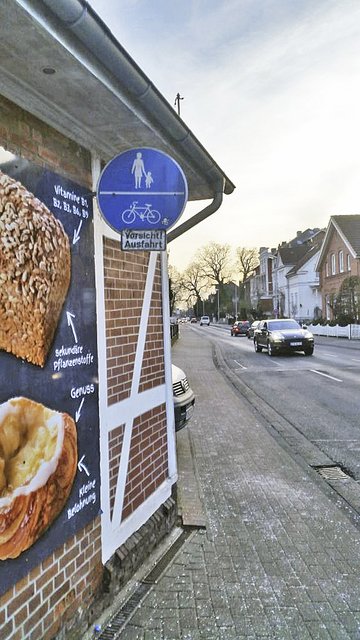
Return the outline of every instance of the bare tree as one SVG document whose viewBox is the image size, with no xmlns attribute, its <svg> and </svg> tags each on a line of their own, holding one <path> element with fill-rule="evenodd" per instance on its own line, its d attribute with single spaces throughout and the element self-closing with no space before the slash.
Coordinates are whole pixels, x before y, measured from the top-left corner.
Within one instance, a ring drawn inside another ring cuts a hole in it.
<svg viewBox="0 0 360 640">
<path fill-rule="evenodd" d="M 205 280 L 201 265 L 197 261 L 193 261 L 185 270 L 182 275 L 182 285 L 183 289 L 187 292 L 187 298 L 201 298 L 201 293 L 206 287 L 206 280 Z"/>
<path fill-rule="evenodd" d="M 201 266 L 197 261 L 193 261 L 185 270 L 182 275 L 182 282 L 183 296 L 186 300 L 189 306 L 194 304 L 199 310 L 202 294 L 207 287 L 207 282 Z"/>
<path fill-rule="evenodd" d="M 258 249 L 254 248 L 237 247 L 236 252 L 236 258 L 237 270 L 240 275 L 241 282 L 244 282 L 254 269 L 258 266 L 259 262 L 258 253 Z"/>
<path fill-rule="evenodd" d="M 226 244 L 223 245 L 215 242 L 211 242 L 198 250 L 197 258 L 204 276 L 210 284 L 216 284 L 221 286 L 230 280 L 232 271 L 231 252 L 230 245 Z"/>
<path fill-rule="evenodd" d="M 170 315 L 172 315 L 174 310 L 178 305 L 183 298 L 183 294 L 182 277 L 179 271 L 173 266 L 169 264 L 168 268 L 169 282 L 170 309 Z"/>
</svg>

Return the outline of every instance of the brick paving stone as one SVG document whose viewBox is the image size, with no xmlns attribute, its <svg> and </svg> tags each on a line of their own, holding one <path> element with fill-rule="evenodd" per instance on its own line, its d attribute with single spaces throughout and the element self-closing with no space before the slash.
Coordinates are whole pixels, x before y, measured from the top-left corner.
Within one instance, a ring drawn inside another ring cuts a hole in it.
<svg viewBox="0 0 360 640">
<path fill-rule="evenodd" d="M 186 371 L 196 395 L 195 413 L 187 429 L 193 451 L 206 525 L 191 536 L 139 607 L 121 635 L 121 640 L 217 640 L 342 640 L 360 640 L 360 532 L 330 495 L 322 490 L 322 482 L 311 469 L 300 465 L 269 433 L 263 420 L 231 386 L 214 366 L 211 345 L 207 338 L 199 337 L 192 327 L 183 326 L 180 339 L 173 349 L 173 361 Z"/>
<path fill-rule="evenodd" d="M 163 636 L 162 632 L 155 632 L 152 630 L 150 631 L 145 631 L 143 638 L 143 640 L 163 640 Z M 123 635 L 121 635 L 121 640 L 123 640 Z M 125 640 L 127 640 L 125 637 L 124 635 Z"/>
<path fill-rule="evenodd" d="M 137 629 L 129 624 L 121 633 L 121 640 L 145 640 L 145 638 L 150 638 L 149 633 L 140 629 Z M 151 635 L 151 640 L 157 640 L 156 636 L 151 630 L 152 637 Z M 158 639 L 161 640 L 161 636 L 158 635 Z"/>
</svg>

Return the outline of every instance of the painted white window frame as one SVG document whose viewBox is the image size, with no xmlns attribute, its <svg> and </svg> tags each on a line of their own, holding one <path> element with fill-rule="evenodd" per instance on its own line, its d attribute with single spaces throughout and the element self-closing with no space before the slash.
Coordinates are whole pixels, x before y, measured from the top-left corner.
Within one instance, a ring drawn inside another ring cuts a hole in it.
<svg viewBox="0 0 360 640">
<path fill-rule="evenodd" d="M 344 254 L 343 250 L 339 250 L 338 255 L 338 259 L 339 273 L 343 273 L 344 271 Z"/>
<path fill-rule="evenodd" d="M 335 253 L 332 253 L 330 257 L 331 263 L 331 275 L 335 275 L 336 273 L 336 258 Z"/>
</svg>

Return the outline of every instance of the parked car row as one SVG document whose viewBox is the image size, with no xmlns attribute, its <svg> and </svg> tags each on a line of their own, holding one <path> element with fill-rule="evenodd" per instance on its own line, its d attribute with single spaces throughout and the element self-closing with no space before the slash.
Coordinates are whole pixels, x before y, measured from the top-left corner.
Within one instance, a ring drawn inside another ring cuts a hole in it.
<svg viewBox="0 0 360 640">
<path fill-rule="evenodd" d="M 236 336 L 247 335 L 247 332 L 250 326 L 250 322 L 248 321 L 235 321 L 231 328 L 231 336 Z"/>
<path fill-rule="evenodd" d="M 245 335 L 249 338 L 253 337 L 255 328 L 257 327 L 260 321 L 258 319 L 252 323 L 246 320 L 242 320 L 238 321 L 235 321 L 231 328 L 231 336 L 238 336 Z"/>
</svg>

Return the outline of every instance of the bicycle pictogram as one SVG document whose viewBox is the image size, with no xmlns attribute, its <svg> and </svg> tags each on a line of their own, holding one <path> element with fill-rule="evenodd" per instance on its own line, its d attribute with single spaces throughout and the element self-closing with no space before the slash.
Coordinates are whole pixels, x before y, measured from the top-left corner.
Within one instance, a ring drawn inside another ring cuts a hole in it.
<svg viewBox="0 0 360 640">
<path fill-rule="evenodd" d="M 121 215 L 122 221 L 126 224 L 131 225 L 135 220 L 137 216 L 143 221 L 145 220 L 152 224 L 156 224 L 160 221 L 161 215 L 157 210 L 150 208 L 153 206 L 149 203 L 145 203 L 144 206 L 137 206 L 138 202 L 134 200 L 129 209 L 124 210 Z"/>
</svg>

